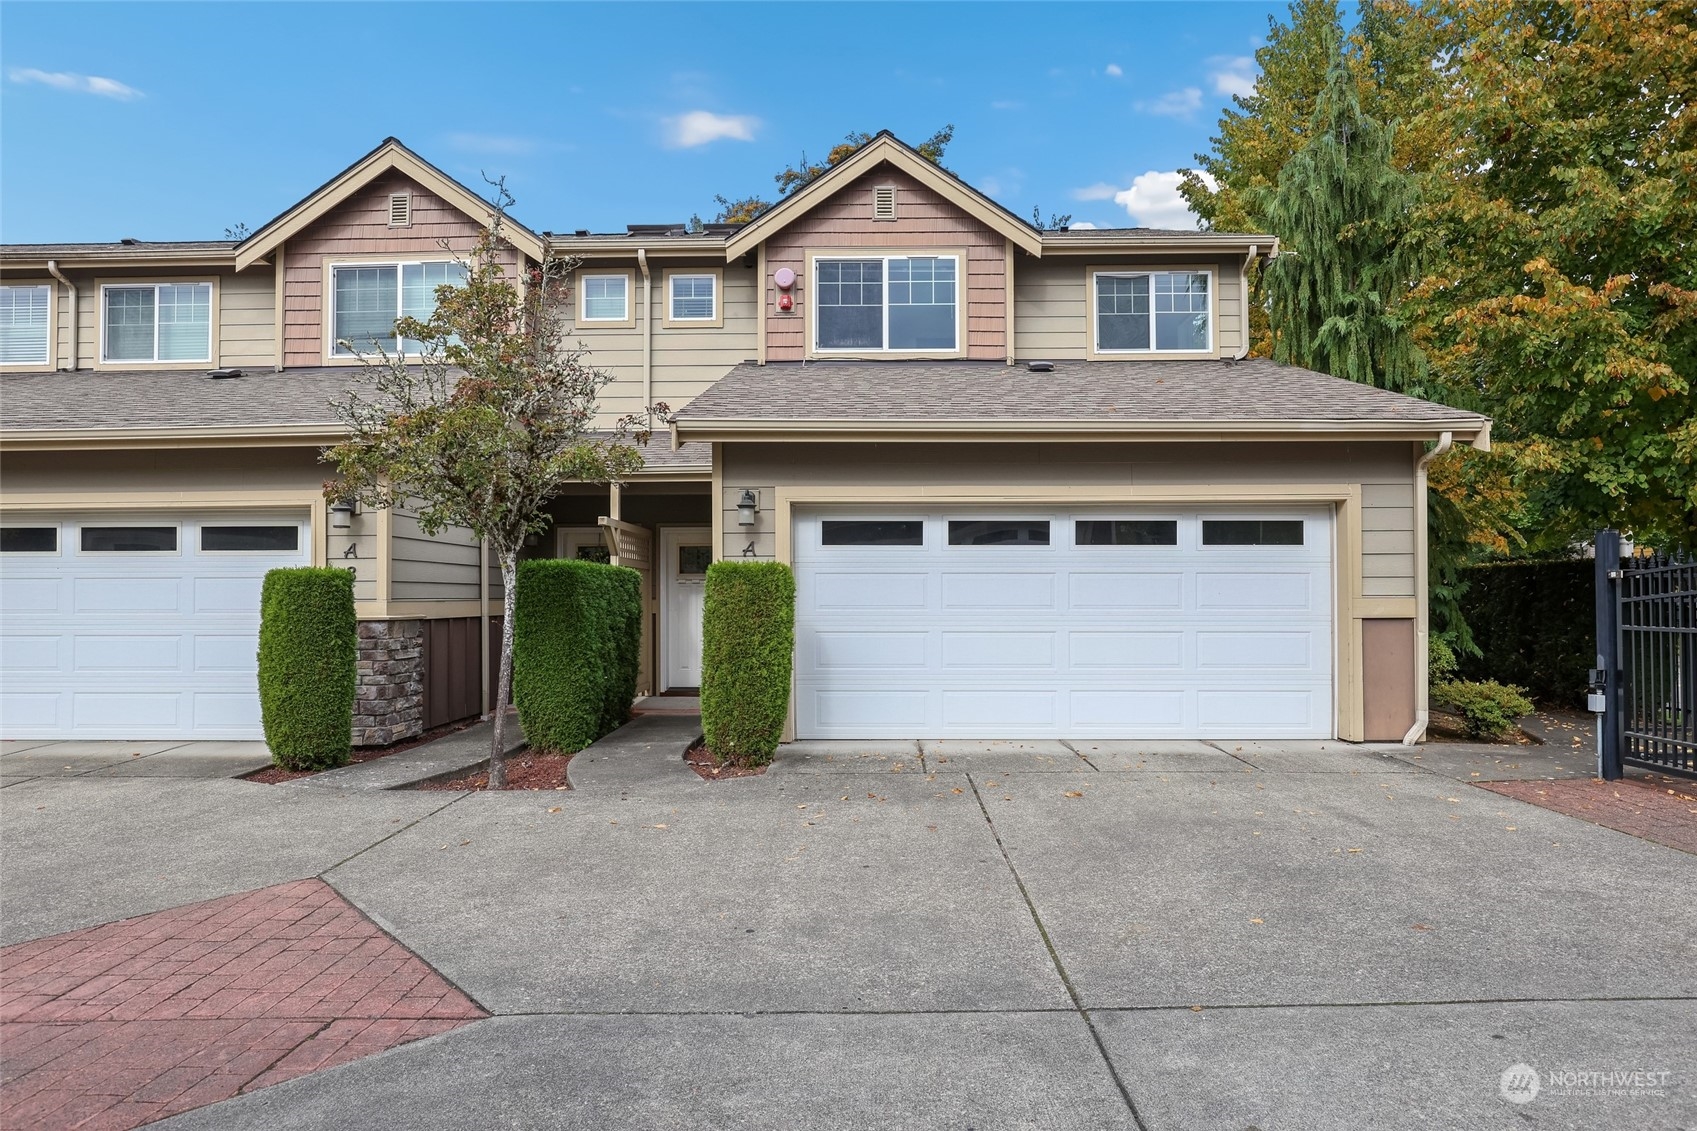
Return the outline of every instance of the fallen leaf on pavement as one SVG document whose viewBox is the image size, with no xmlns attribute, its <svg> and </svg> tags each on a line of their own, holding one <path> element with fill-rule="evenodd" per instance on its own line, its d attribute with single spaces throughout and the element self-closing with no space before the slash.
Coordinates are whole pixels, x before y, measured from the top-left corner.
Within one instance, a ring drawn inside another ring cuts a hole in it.
<svg viewBox="0 0 1697 1131">
<path fill-rule="evenodd" d="M 550 813 L 558 813 L 562 811 L 562 807 L 552 807 L 547 810 Z"/>
<path fill-rule="evenodd" d="M 1080 791 L 1065 791 L 1064 796 L 1070 798 L 1081 798 L 1085 795 Z"/>
</svg>

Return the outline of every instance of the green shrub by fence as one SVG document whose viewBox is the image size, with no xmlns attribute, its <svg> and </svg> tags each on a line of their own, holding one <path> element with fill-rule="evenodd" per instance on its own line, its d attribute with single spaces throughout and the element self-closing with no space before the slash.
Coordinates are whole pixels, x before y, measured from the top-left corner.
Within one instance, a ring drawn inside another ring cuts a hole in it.
<svg viewBox="0 0 1697 1131">
<path fill-rule="evenodd" d="M 708 749 L 717 760 L 759 765 L 771 761 L 780 740 L 789 705 L 795 617 L 795 580 L 789 567 L 780 563 L 725 561 L 710 565 L 705 584 L 701 702 L 703 728 Z"/>
<path fill-rule="evenodd" d="M 285 568 L 268 571 L 262 586 L 258 662 L 258 677 L 264 734 L 276 765 L 291 771 L 316 770 L 346 764 L 351 757 L 353 708 L 356 692 L 358 656 L 357 625 L 353 594 L 353 574 L 336 568 Z"/>
<path fill-rule="evenodd" d="M 1471 680 L 1492 680 L 1520 686 L 1545 705 L 1581 709 L 1588 671 L 1595 662 L 1593 562 L 1586 560 L 1492 563 L 1468 568 L 1464 574 L 1469 587 L 1461 600 L 1462 612 L 1483 655 L 1461 657 L 1459 676 Z"/>
<path fill-rule="evenodd" d="M 521 562 L 517 577 L 514 631 L 514 699 L 526 738 L 535 749 L 574 753 L 626 722 L 635 695 L 641 636 L 642 603 L 640 574 L 631 569 L 583 561 L 550 559 Z"/>
</svg>

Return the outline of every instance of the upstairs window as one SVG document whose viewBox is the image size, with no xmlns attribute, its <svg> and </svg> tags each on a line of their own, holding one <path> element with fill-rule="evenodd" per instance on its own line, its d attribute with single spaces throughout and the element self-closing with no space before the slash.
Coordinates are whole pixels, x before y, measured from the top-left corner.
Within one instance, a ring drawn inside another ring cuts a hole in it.
<svg viewBox="0 0 1697 1131">
<path fill-rule="evenodd" d="M 49 357 L 49 287 L 45 285 L 31 286 L 0 286 L 0 365 L 46 365 Z"/>
<path fill-rule="evenodd" d="M 161 284 L 103 286 L 102 290 L 103 332 L 102 360 L 108 362 L 171 362 L 202 363 L 211 362 L 211 283 Z"/>
<path fill-rule="evenodd" d="M 707 323 L 715 321 L 717 316 L 717 275 L 704 273 L 700 274 L 673 274 L 668 276 L 669 296 L 669 319 L 673 322 L 694 322 Z"/>
<path fill-rule="evenodd" d="M 582 294 L 580 320 L 587 323 L 623 323 L 631 321 L 630 302 L 630 275 L 621 274 L 586 274 L 581 277 L 580 286 Z"/>
<path fill-rule="evenodd" d="M 1095 319 L 1096 349 L 1097 353 L 1168 352 L 1208 352 L 1211 348 L 1210 299 L 1211 276 L 1205 272 L 1117 273 L 1095 274 Z"/>
<path fill-rule="evenodd" d="M 814 293 L 815 349 L 822 352 L 931 351 L 947 355 L 958 351 L 958 256 L 884 256 L 816 260 Z"/>
<path fill-rule="evenodd" d="M 435 312 L 437 288 L 443 285 L 463 285 L 466 276 L 461 264 L 451 261 L 370 263 L 331 266 L 331 295 L 332 355 L 344 358 L 381 349 L 391 354 L 422 354 L 423 344 L 413 339 L 400 339 L 396 332 L 396 323 L 402 316 L 428 320 Z"/>
</svg>

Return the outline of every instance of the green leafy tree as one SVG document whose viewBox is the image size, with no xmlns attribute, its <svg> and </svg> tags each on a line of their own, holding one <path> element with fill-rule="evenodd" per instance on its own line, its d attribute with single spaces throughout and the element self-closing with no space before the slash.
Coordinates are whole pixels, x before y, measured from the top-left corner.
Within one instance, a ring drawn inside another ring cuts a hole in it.
<svg viewBox="0 0 1697 1131">
<path fill-rule="evenodd" d="M 1527 495 L 1524 526 L 1533 549 L 1565 545 L 1606 524 L 1621 527 L 1652 546 L 1692 542 L 1697 523 L 1697 215 L 1697 13 L 1691 5 L 1629 0 L 1564 3 L 1492 0 L 1447 8 L 1443 100 L 1427 111 L 1451 143 L 1451 155 L 1432 184 L 1427 217 L 1439 253 L 1419 294 L 1426 351 L 1456 400 L 1496 417 L 1496 440 Z"/>
<path fill-rule="evenodd" d="M 1363 113 L 1354 75 L 1340 41 L 1333 41 L 1333 55 L 1301 145 L 1278 172 L 1274 188 L 1250 187 L 1246 198 L 1257 217 L 1281 242 L 1281 255 L 1262 270 L 1275 359 L 1395 391 L 1423 392 L 1424 361 L 1400 306 L 1419 278 L 1420 265 L 1411 223 L 1420 197 L 1414 179 L 1394 167 L 1391 150 L 1395 129 Z"/>
<path fill-rule="evenodd" d="M 486 541 L 498 560 L 503 584 L 503 621 L 489 787 L 505 786 L 504 727 L 511 690 L 517 557 L 526 536 L 547 529 L 547 505 L 565 484 L 617 482 L 641 467 L 641 455 L 628 439 L 646 440 L 646 417 L 621 419 L 610 437 L 594 432 L 597 395 L 612 377 L 588 364 L 586 349 L 567 340 L 571 261 L 550 257 L 517 281 L 506 263 L 516 256 L 502 232 L 510 195 L 495 181 L 496 199 L 490 224 L 473 250 L 460 260 L 464 284 L 438 287 L 434 312 L 428 319 L 402 318 L 396 326 L 401 337 L 420 343 L 416 358 L 386 352 L 362 355 L 374 377 L 370 391 L 350 393 L 336 408 L 350 436 L 324 454 L 341 476 L 324 487 L 327 498 L 355 497 L 369 507 L 411 506 L 427 534 L 461 526 Z"/>
</svg>

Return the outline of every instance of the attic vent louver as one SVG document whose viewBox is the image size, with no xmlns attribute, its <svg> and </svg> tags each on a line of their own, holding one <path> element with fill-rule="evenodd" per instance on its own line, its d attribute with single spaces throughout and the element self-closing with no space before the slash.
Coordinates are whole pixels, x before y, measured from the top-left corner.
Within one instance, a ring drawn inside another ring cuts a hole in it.
<svg viewBox="0 0 1697 1131">
<path fill-rule="evenodd" d="M 390 195 L 389 202 L 389 227 L 405 227 L 410 226 L 411 218 L 411 202 L 410 193 L 399 193 Z"/>
<path fill-rule="evenodd" d="M 896 221 L 896 188 L 892 185 L 874 187 L 874 220 L 883 221 Z"/>
</svg>

